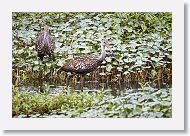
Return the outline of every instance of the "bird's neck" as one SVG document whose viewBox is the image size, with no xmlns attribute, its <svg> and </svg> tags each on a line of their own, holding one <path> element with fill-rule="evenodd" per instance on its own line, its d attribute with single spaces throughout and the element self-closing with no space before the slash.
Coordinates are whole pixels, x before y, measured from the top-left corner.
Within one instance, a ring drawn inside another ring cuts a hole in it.
<svg viewBox="0 0 190 136">
<path fill-rule="evenodd" d="M 44 32 L 44 37 L 43 37 L 45 40 L 47 33 L 47 31 Z"/>
<path fill-rule="evenodd" d="M 99 60 L 102 61 L 104 60 L 106 56 L 106 52 L 104 47 L 102 45 L 101 47 L 101 53 L 99 57 Z"/>
</svg>

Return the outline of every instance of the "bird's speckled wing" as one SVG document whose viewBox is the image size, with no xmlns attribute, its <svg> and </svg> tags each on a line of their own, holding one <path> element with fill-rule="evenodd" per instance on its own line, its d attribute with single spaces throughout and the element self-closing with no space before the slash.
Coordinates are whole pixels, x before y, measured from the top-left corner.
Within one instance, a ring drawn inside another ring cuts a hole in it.
<svg viewBox="0 0 190 136">
<path fill-rule="evenodd" d="M 43 44 L 43 42 L 44 32 L 42 32 L 44 31 L 40 32 L 37 39 L 35 48 L 37 52 L 42 52 Z"/>
<path fill-rule="evenodd" d="M 67 72 L 85 73 L 91 72 L 92 71 L 96 69 L 99 65 L 99 61 L 97 56 L 85 55 L 83 56 L 75 57 L 74 59 L 67 63 L 63 66 L 63 70 Z"/>
<path fill-rule="evenodd" d="M 36 50 L 38 53 L 39 54 L 47 55 L 52 54 L 55 47 L 55 45 L 53 41 L 53 39 L 47 32 L 45 38 L 44 36 L 45 32 L 43 31 L 39 33 L 36 44 Z"/>
</svg>

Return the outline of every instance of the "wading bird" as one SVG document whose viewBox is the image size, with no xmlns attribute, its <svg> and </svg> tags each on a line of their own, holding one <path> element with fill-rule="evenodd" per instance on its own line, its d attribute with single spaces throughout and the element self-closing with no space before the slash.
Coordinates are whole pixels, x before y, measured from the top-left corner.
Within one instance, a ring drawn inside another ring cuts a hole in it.
<svg viewBox="0 0 190 136">
<path fill-rule="evenodd" d="M 47 25 L 45 25 L 44 28 L 45 29 L 41 31 L 38 36 L 35 48 L 36 48 L 37 54 L 37 56 L 41 59 L 39 60 L 43 61 L 43 57 L 48 55 L 49 56 L 53 55 L 53 50 L 54 52 L 55 45 L 52 38 L 49 33 L 49 29 Z"/>
<path fill-rule="evenodd" d="M 100 56 L 86 55 L 76 57 L 72 60 L 71 60 L 62 66 L 57 72 L 57 73 L 61 73 L 62 71 L 74 73 L 82 75 L 81 76 L 81 80 L 82 86 L 81 90 L 83 90 L 84 83 L 84 79 L 86 74 L 91 72 L 97 69 L 101 64 L 104 60 L 106 56 L 106 48 L 110 49 L 109 48 L 109 44 L 107 40 L 105 38 L 103 41 L 102 39 L 101 46 L 101 52 Z"/>
</svg>

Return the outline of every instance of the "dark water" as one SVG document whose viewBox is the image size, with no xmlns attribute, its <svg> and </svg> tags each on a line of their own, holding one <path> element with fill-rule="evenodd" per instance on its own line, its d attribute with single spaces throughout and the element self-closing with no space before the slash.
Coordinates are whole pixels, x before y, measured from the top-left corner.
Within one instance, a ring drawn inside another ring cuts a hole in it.
<svg viewBox="0 0 190 136">
<path fill-rule="evenodd" d="M 73 82 L 65 83 L 65 82 L 53 84 L 52 82 L 42 82 L 44 83 L 36 84 L 25 84 L 19 85 L 19 91 L 31 91 L 35 92 L 37 91 L 46 92 L 52 94 L 56 94 L 62 92 L 81 92 L 81 83 L 79 82 Z M 105 90 L 109 92 L 113 95 L 119 95 L 126 90 L 131 90 L 135 91 L 138 90 L 142 90 L 142 86 L 139 83 L 139 81 L 135 81 L 126 83 L 122 82 L 123 83 L 115 82 L 99 82 L 85 81 L 85 84 L 82 91 L 93 92 L 97 90 Z M 160 89 L 161 88 L 171 88 L 171 84 L 165 83 L 159 83 L 161 84 L 155 83 L 146 83 L 145 89 L 148 89 L 148 87 Z"/>
</svg>

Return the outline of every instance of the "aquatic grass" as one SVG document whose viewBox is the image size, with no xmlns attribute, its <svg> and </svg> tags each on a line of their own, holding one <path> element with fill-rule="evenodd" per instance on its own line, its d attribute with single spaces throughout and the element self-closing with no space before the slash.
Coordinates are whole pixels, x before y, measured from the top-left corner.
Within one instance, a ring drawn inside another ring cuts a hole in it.
<svg viewBox="0 0 190 136">
<path fill-rule="evenodd" d="M 13 116 L 17 116 L 21 114 L 27 115 L 28 116 L 31 114 L 35 114 L 40 113 L 38 114 L 42 115 L 45 113 L 49 114 L 50 112 L 51 114 L 52 110 L 56 110 L 57 112 L 63 110 L 68 110 L 73 109 L 77 110 L 81 109 L 82 112 L 84 108 L 92 107 L 94 104 L 95 106 L 95 101 L 92 100 L 95 99 L 100 100 L 101 98 L 100 94 L 94 95 L 96 94 L 89 94 L 85 92 L 79 93 L 81 94 L 76 93 L 72 93 L 68 94 L 64 93 L 61 93 L 57 95 L 49 95 L 48 93 L 32 92 L 24 91 L 20 92 L 18 91 L 18 87 L 14 87 L 16 88 L 13 88 L 13 98 L 12 103 L 13 113 L 12 111 Z"/>
<path fill-rule="evenodd" d="M 168 118 L 172 117 L 171 89 L 162 89 L 158 90 L 150 87 L 146 87 L 142 90 L 125 90 L 121 96 L 115 96 L 111 95 L 109 90 L 101 90 L 103 91 L 98 90 L 94 92 L 87 92 L 89 91 L 81 92 L 72 92 L 67 94 L 62 92 L 58 94 L 45 94 L 35 92 L 23 91 L 19 92 L 17 87 L 13 88 L 12 115 L 14 117 L 50 117 L 56 115 L 56 117 L 89 117 L 91 118 L 96 117 L 100 118 L 105 117 L 129 118 L 133 117 L 138 118 L 136 117 L 148 118 L 159 117 Z"/>
</svg>

